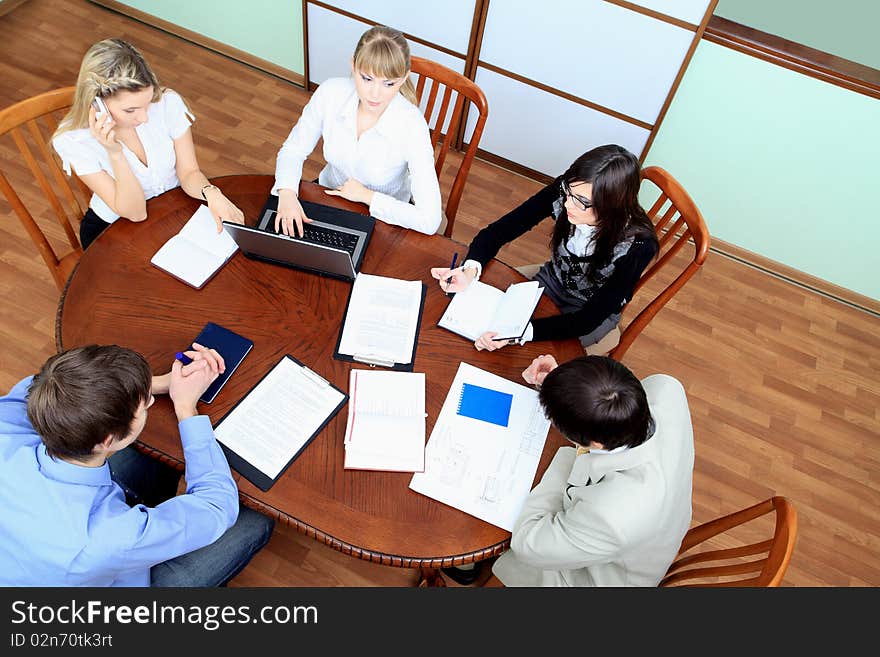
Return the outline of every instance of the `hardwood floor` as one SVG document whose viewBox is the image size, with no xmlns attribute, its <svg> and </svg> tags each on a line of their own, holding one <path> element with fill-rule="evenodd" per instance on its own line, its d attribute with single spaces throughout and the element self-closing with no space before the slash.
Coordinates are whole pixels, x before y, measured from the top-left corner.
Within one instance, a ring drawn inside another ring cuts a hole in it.
<svg viewBox="0 0 880 657">
<path fill-rule="evenodd" d="M 804 290 L 712 252 L 704 267 L 653 321 L 626 355 L 625 362 L 640 377 L 663 371 L 679 378 L 687 389 L 695 428 L 694 523 L 702 522 L 778 494 L 790 498 L 799 513 L 799 537 L 785 583 L 791 586 L 880 586 L 880 325 L 877 318 Z M 31 0 L 0 18 L 0 107 L 56 87 L 73 84 L 82 54 L 94 40 L 118 35 L 139 45 L 163 83 L 181 92 L 197 118 L 193 130 L 200 164 L 208 177 L 233 173 L 271 173 L 277 150 L 309 97 L 302 89 L 170 35 L 81 0 Z M 0 354 L 0 389 L 6 391 L 19 379 L 34 372 L 54 350 L 54 323 L 58 292 L 34 246 L 4 200 L 0 202 L 0 338 L 5 346 Z M 269 545 L 234 582 L 243 586 L 411 586 L 416 573 L 371 564 L 343 555 L 287 528 L 277 528 Z M 479 227 L 507 211 L 539 189 L 538 183 L 478 160 L 470 174 L 453 236 L 466 244 Z M 499 257 L 514 266 L 545 259 L 548 234 L 545 226 L 504 249 Z M 15 184 L 25 180 L 14 145 L 2 139 L 3 171 Z M 316 177 L 322 162 L 315 156 L 306 163 L 305 176 Z M 35 184 L 24 196 L 40 203 Z M 441 183 L 445 194 L 452 178 L 445 171 Z M 634 301 L 634 310 L 656 285 Z"/>
</svg>

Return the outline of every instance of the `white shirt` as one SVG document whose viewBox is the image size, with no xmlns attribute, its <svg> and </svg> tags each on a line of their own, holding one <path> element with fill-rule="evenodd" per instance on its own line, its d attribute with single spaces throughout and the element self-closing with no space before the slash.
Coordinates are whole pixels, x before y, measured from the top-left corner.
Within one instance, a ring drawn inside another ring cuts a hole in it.
<svg viewBox="0 0 880 657">
<path fill-rule="evenodd" d="M 374 192 L 370 207 L 370 214 L 386 222 L 430 234 L 435 233 L 441 222 L 442 212 L 439 185 L 434 168 L 434 158 L 427 125 L 419 109 L 398 93 L 388 105 L 374 126 L 357 136 L 357 120 L 358 98 L 352 78 L 330 78 L 317 88 L 279 151 L 276 166 L 276 178 L 271 193 L 277 195 L 279 188 L 298 190 L 304 161 L 311 154 L 319 138 L 324 137 L 323 154 L 327 164 L 320 174 L 319 184 L 336 189 L 351 177 Z"/>
<path fill-rule="evenodd" d="M 174 140 L 182 136 L 195 118 L 188 110 L 180 96 L 174 91 L 166 90 L 158 101 L 149 105 L 147 112 L 147 122 L 136 127 L 136 132 L 143 146 L 146 156 L 146 167 L 126 145 L 122 143 L 122 151 L 140 185 L 147 200 L 180 185 L 176 170 L 176 155 L 174 149 Z M 65 171 L 70 175 L 72 166 L 77 175 L 82 176 L 104 171 L 113 177 L 113 170 L 108 151 L 92 135 L 88 128 L 67 131 L 52 140 L 52 144 L 61 159 Z M 89 206 L 100 218 L 109 223 L 115 222 L 119 217 L 97 194 L 93 194 Z"/>
</svg>

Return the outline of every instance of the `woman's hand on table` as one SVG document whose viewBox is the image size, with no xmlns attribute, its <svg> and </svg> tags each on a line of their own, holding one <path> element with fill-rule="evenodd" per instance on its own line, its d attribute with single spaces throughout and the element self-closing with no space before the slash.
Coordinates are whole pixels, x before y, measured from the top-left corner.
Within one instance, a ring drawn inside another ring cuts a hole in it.
<svg viewBox="0 0 880 657">
<path fill-rule="evenodd" d="M 361 183 L 353 178 L 349 178 L 342 185 L 335 189 L 328 189 L 323 193 L 333 196 L 338 196 L 350 201 L 362 203 L 369 206 L 372 200 L 373 192 Z"/>
<path fill-rule="evenodd" d="M 510 340 L 506 339 L 502 340 L 495 340 L 494 337 L 498 335 L 497 332 L 490 331 L 483 334 L 476 340 L 474 344 L 476 349 L 479 351 L 485 350 L 492 351 L 502 348 L 510 344 Z"/>
<path fill-rule="evenodd" d="M 226 197 L 219 188 L 214 187 L 207 190 L 206 195 L 209 210 L 211 211 L 217 225 L 217 233 L 222 232 L 223 228 L 222 222 L 225 221 L 238 224 L 244 224 L 244 213 Z"/>
</svg>

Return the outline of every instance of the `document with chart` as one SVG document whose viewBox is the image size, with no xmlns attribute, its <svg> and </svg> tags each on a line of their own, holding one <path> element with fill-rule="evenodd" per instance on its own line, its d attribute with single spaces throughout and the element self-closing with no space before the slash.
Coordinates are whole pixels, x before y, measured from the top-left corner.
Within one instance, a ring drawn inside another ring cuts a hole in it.
<svg viewBox="0 0 880 657">
<path fill-rule="evenodd" d="M 424 472 L 414 474 L 409 488 L 511 532 L 532 485 L 550 426 L 539 403 L 537 391 L 463 362 L 458 370 L 426 446 Z"/>
</svg>

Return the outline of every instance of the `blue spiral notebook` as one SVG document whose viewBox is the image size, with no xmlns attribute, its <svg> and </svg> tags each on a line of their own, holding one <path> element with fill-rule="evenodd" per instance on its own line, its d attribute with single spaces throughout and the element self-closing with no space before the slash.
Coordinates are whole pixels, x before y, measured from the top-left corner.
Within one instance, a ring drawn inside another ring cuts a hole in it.
<svg viewBox="0 0 880 657">
<path fill-rule="evenodd" d="M 458 405 L 457 414 L 495 424 L 507 428 L 513 399 L 513 394 L 498 391 L 467 383 L 463 383 L 462 390 Z"/>
</svg>

